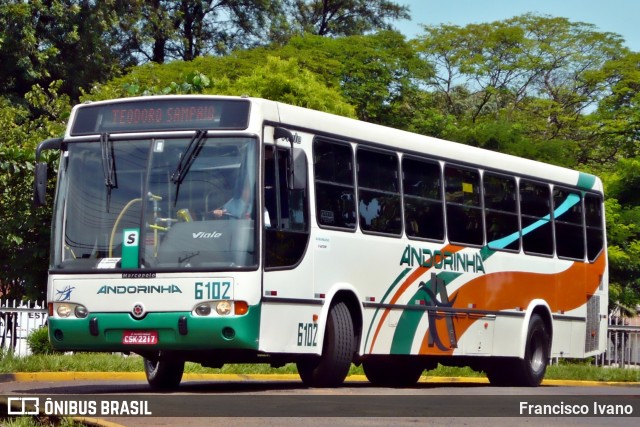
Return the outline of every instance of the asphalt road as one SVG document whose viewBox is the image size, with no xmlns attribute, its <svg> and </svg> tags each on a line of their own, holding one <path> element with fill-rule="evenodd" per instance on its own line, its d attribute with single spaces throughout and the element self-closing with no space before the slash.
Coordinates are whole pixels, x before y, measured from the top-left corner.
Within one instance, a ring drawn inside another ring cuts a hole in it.
<svg viewBox="0 0 640 427">
<path fill-rule="evenodd" d="M 225 375 L 186 375 L 179 390 L 169 393 L 155 393 L 148 387 L 143 374 L 87 373 L 0 374 L 0 395 L 5 399 L 39 399 L 39 405 L 80 411 L 90 421 L 102 426 L 262 426 L 458 426 L 602 426 L 637 426 L 640 420 L 640 384 L 624 384 L 584 382 L 546 381 L 538 388 L 492 387 L 484 378 L 424 378 L 415 387 L 402 389 L 372 387 L 363 377 L 350 377 L 343 388 L 319 389 L 305 387 L 296 375 L 261 376 Z M 551 416 L 535 416 L 542 411 L 549 411 Z M 144 416 L 130 416 L 141 412 Z"/>
</svg>

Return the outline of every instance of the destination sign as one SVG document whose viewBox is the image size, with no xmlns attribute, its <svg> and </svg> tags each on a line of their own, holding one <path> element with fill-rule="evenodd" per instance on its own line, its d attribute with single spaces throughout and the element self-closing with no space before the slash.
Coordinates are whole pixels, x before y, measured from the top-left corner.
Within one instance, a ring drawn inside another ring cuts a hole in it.
<svg viewBox="0 0 640 427">
<path fill-rule="evenodd" d="M 105 133 L 188 130 L 199 129 L 213 129 L 236 130 L 246 129 L 248 124 L 250 104 L 248 100 L 188 98 L 160 98 L 156 100 L 150 98 L 143 100 L 125 100 L 111 103 L 91 104 L 81 105 L 77 110 L 71 126 L 71 136 L 90 135 Z"/>
</svg>

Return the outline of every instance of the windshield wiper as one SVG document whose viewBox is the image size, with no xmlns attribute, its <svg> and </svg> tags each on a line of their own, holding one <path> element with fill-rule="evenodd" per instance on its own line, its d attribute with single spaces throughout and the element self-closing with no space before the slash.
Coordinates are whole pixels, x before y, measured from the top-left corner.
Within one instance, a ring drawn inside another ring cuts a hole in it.
<svg viewBox="0 0 640 427">
<path fill-rule="evenodd" d="M 196 130 L 195 134 L 182 154 L 175 170 L 171 176 L 171 181 L 176 185 L 176 189 L 174 201 L 174 206 L 177 202 L 180 185 L 184 180 L 189 171 L 189 170 L 202 149 L 207 132 L 206 130 Z"/>
<path fill-rule="evenodd" d="M 101 133 L 100 138 L 101 154 L 104 180 L 107 191 L 106 210 L 109 211 L 111 192 L 112 188 L 117 188 L 117 180 L 115 164 L 115 158 L 113 152 L 113 143 L 109 138 L 109 133 Z"/>
</svg>

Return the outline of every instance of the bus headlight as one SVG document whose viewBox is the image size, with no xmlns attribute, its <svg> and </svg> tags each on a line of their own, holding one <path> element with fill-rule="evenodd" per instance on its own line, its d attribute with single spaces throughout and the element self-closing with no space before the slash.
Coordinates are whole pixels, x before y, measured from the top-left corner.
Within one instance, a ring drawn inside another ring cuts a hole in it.
<svg viewBox="0 0 640 427">
<path fill-rule="evenodd" d="M 248 304 L 244 301 L 222 300 L 213 301 L 203 302 L 196 305 L 193 311 L 194 316 L 207 317 L 213 315 L 223 316 L 236 315 L 245 315 L 248 311 Z"/>
<path fill-rule="evenodd" d="M 88 315 L 88 311 L 85 306 L 81 305 L 75 306 L 74 313 L 77 318 L 86 318 Z"/>
<path fill-rule="evenodd" d="M 216 304 L 216 312 L 220 315 L 227 315 L 231 312 L 232 306 L 230 301 L 222 300 L 224 301 L 218 301 Z"/>
<path fill-rule="evenodd" d="M 56 313 L 57 311 L 58 316 L 62 318 L 66 318 L 70 316 L 72 311 L 70 306 L 67 304 L 60 304 L 57 308 Z"/>
<path fill-rule="evenodd" d="M 196 314 L 200 316 L 208 316 L 211 312 L 211 307 L 208 303 L 204 303 L 197 306 L 195 310 Z"/>
</svg>

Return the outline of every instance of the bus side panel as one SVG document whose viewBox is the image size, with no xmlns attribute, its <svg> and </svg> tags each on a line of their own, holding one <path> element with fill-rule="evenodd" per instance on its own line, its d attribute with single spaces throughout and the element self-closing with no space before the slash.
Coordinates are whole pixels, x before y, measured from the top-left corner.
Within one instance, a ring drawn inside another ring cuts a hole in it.
<svg viewBox="0 0 640 427">
<path fill-rule="evenodd" d="M 261 313 L 260 332 L 260 350 L 269 353 L 319 353 L 321 348 L 321 334 L 324 330 L 319 323 L 322 312 L 324 300 L 321 296 L 314 293 L 312 269 L 313 263 L 313 256 L 312 251 L 307 250 L 305 256 L 299 265 L 292 269 L 272 271 L 265 271 L 263 275 L 263 308 Z"/>
<path fill-rule="evenodd" d="M 276 302 L 263 302 L 261 312 L 259 351 L 269 353 L 314 354 L 320 354 L 322 347 L 322 339 L 324 332 L 320 319 L 323 305 L 301 304 L 288 304 Z"/>
</svg>

